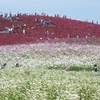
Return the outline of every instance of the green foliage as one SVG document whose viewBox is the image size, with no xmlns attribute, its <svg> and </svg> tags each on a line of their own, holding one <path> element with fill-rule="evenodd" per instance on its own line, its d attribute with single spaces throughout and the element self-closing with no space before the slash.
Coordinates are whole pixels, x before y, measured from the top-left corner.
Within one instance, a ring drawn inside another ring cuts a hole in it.
<svg viewBox="0 0 100 100">
<path fill-rule="evenodd" d="M 22 54 L 21 57 L 23 58 L 27 58 L 27 59 L 31 57 L 27 54 Z"/>
<path fill-rule="evenodd" d="M 92 86 L 85 86 L 87 87 L 83 86 L 82 86 L 78 92 L 79 98 L 79 100 L 96 100 L 94 96 L 95 93 L 96 95 L 97 96 L 96 92 L 97 94 L 96 90 L 97 91 L 96 89 L 91 87 Z"/>
<path fill-rule="evenodd" d="M 82 70 L 88 71 L 92 71 L 94 69 L 90 66 L 71 66 L 66 70 L 71 71 L 84 71 Z"/>
<path fill-rule="evenodd" d="M 97 98 L 100 98 L 99 94 L 100 92 L 99 85 L 100 87 L 99 77 L 100 79 L 99 71 L 98 73 L 88 72 L 83 70 L 82 73 L 80 70 L 79 72 L 75 71 L 58 70 L 52 69 L 40 68 L 32 68 L 28 67 L 20 68 L 20 67 L 15 70 L 13 69 L 15 68 L 10 68 L 3 70 L 1 70 L 0 90 L 0 100 L 38 100 L 100 100 Z M 92 86 L 89 86 L 90 85 Z"/>
<path fill-rule="evenodd" d="M 45 67 L 48 69 L 62 69 L 61 66 L 62 65 L 51 65 L 53 66 L 50 65 Z"/>
<path fill-rule="evenodd" d="M 1 65 L 5 62 L 7 62 L 7 66 L 4 70 L 0 70 L 0 100 L 99 100 L 100 98 L 100 74 L 99 70 L 97 73 L 92 72 L 93 68 L 93 64 L 97 64 L 98 65 L 98 69 L 100 69 L 100 65 L 99 63 L 100 59 L 99 46 L 100 42 L 92 44 L 92 41 L 86 40 L 82 40 L 76 41 L 72 39 L 71 41 L 64 41 L 59 43 L 57 42 L 56 44 L 52 42 L 52 44 L 48 43 L 44 43 L 27 45 L 21 45 L 23 46 L 18 45 L 15 47 L 9 47 L 4 46 L 3 50 L 1 46 L 1 52 L 0 61 Z M 21 66 L 16 68 L 15 66 L 14 66 L 17 61 Z M 14 48 L 18 49 L 17 50 L 16 52 L 11 52 L 15 50 Z"/>
</svg>

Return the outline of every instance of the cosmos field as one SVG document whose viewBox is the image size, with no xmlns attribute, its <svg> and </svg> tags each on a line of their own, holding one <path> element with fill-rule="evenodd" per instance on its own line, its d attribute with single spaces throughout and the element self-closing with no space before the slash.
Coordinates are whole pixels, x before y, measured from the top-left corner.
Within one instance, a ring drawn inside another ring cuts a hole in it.
<svg viewBox="0 0 100 100">
<path fill-rule="evenodd" d="M 98 38 L 92 38 L 90 39 L 74 39 L 58 41 L 49 41 L 37 43 L 18 44 L 12 45 L 8 45 L 0 46 L 0 63 L 1 67 L 6 61 L 7 65 L 6 68 L 1 70 L 0 71 L 0 100 L 99 100 L 100 96 L 100 72 L 93 72 L 93 64 L 97 64 L 99 70 L 100 68 L 100 39 Z M 20 66 L 16 68 L 14 64 L 19 63 Z"/>
</svg>

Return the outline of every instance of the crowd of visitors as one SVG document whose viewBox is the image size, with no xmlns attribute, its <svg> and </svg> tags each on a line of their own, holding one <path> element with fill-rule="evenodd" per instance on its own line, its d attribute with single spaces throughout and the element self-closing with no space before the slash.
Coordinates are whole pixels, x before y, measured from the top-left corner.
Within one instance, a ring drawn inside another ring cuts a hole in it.
<svg viewBox="0 0 100 100">
<path fill-rule="evenodd" d="M 9 19 L 7 18 L 11 18 L 15 16 L 19 16 L 23 14 L 18 12 L 13 14 L 11 12 L 7 13 L 0 12 L 0 17 L 3 17 Z"/>
<path fill-rule="evenodd" d="M 24 24 L 23 22 L 25 21 L 21 20 L 23 21 L 20 21 L 20 17 L 18 16 L 23 15 L 32 15 L 33 14 L 28 14 L 30 13 L 23 14 L 18 12 L 13 14 L 11 12 L 9 13 L 5 13 L 1 12 L 0 15 L 0 17 L 9 18 L 11 18 L 11 21 L 13 21 L 12 26 L 6 26 L 5 28 L 5 32 L 10 34 L 15 33 L 21 33 L 26 34 L 33 31 L 35 30 L 36 32 L 35 28 L 36 29 L 40 29 L 36 27 L 41 27 L 41 26 L 44 27 L 48 26 L 59 27 L 54 23 L 53 22 L 53 21 L 49 19 L 45 19 L 41 17 L 37 17 L 37 16 L 38 15 L 40 15 L 36 13 L 34 14 L 33 15 L 36 15 L 34 18 L 33 20 L 32 18 L 32 22 L 30 26 L 30 23 L 26 23 L 28 22 L 27 20 Z M 66 27 L 66 32 L 64 31 L 65 33 L 62 33 L 67 35 L 64 37 L 62 38 L 69 38 L 67 39 L 71 38 L 71 34 L 75 34 L 73 32 L 69 32 L 68 34 L 67 30 L 67 26 L 63 26 Z M 77 34 L 75 33 L 76 36 L 73 36 L 77 39 L 78 39 L 82 37 L 81 34 L 82 33 L 77 33 Z M 48 35 L 48 37 L 50 32 L 46 29 L 48 28 L 45 28 L 44 31 L 44 36 Z M 87 35 L 90 33 L 87 33 L 84 37 L 87 39 L 91 37 L 93 37 L 93 38 L 97 36 L 93 35 L 94 36 Z M 55 14 L 55 17 L 61 17 L 61 15 L 59 14 Z M 56 31 L 54 29 L 53 32 L 51 32 L 52 35 L 55 35 Z M 41 16 L 48 16 L 44 13 L 42 13 Z M 58 33 L 63 32 L 63 31 L 62 31 L 58 29 Z M 65 15 L 63 15 L 63 18 L 67 18 L 67 16 Z M 24 20 L 28 19 L 28 17 L 24 17 L 27 18 Z M 35 29 L 34 30 L 31 31 L 31 29 Z M 69 31 L 71 31 L 70 28 Z M 23 16 L 22 18 L 24 18 Z M 32 24 L 33 22 L 33 26 Z M 40 26 L 38 26 L 39 24 Z M 3 33 L 2 31 L 1 33 Z M 35 31 L 34 33 L 36 33 Z M 55 38 L 57 38 L 56 36 Z M 87 19 L 86 20 L 87 22 Z M 62 25 L 61 26 L 62 28 Z M 49 38 L 48 39 L 49 41 Z"/>
<path fill-rule="evenodd" d="M 51 21 L 49 19 L 48 21 L 41 19 L 36 18 L 35 17 L 34 22 L 38 22 L 41 23 L 39 24 L 43 26 L 47 26 L 51 25 Z"/>
</svg>

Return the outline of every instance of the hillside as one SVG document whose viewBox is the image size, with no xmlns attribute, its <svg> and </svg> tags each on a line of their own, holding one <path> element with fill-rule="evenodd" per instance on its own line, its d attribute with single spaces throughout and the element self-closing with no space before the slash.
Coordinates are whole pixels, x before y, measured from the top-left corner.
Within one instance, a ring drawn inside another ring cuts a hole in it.
<svg viewBox="0 0 100 100">
<path fill-rule="evenodd" d="M 78 35 L 81 38 L 86 38 L 86 36 L 91 37 L 100 37 L 100 25 L 84 21 L 75 20 L 67 18 L 63 18 L 55 16 L 56 17 L 41 15 L 31 15 L 23 14 L 25 15 L 15 16 L 11 19 L 13 20 L 9 20 L 2 18 L 0 18 L 0 45 L 13 44 L 20 44 L 28 42 L 45 41 L 45 40 L 58 39 L 76 38 Z M 12 31 L 10 35 L 9 33 L 9 29 L 12 28 Z"/>
</svg>

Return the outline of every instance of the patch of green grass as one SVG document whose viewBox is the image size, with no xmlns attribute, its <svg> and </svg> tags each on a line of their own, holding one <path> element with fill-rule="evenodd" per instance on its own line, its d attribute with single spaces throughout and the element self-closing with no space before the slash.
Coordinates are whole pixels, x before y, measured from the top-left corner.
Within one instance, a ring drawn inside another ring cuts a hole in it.
<svg viewBox="0 0 100 100">
<path fill-rule="evenodd" d="M 78 93 L 79 97 L 79 100 L 96 100 L 95 97 L 96 96 L 99 96 L 97 94 L 97 90 L 95 88 L 91 88 L 91 86 L 85 86 L 87 87 L 83 86 L 79 89 Z M 94 96 L 95 93 L 97 95 Z"/>
<path fill-rule="evenodd" d="M 16 68 L 16 70 L 13 69 L 15 68 L 10 68 L 2 70 L 1 71 L 0 86 L 0 100 L 39 100 L 78 100 L 99 100 L 100 96 L 98 95 L 100 92 L 100 82 L 99 80 L 100 76 L 98 71 L 98 73 L 88 72 L 84 70 L 82 72 L 80 71 L 74 71 L 58 70 L 59 66 L 55 66 L 58 67 L 57 70 L 53 68 L 51 69 L 44 68 L 42 67 L 34 68 L 28 67 Z M 90 85 L 92 86 L 89 86 Z"/>
<path fill-rule="evenodd" d="M 71 66 L 66 70 L 71 71 L 84 71 L 82 70 L 88 71 L 92 71 L 94 69 L 90 66 Z"/>
<path fill-rule="evenodd" d="M 55 65 L 50 66 L 52 65 L 46 66 L 47 69 L 55 69 L 59 70 L 64 69 L 61 65 L 57 65 L 53 64 Z"/>
</svg>

